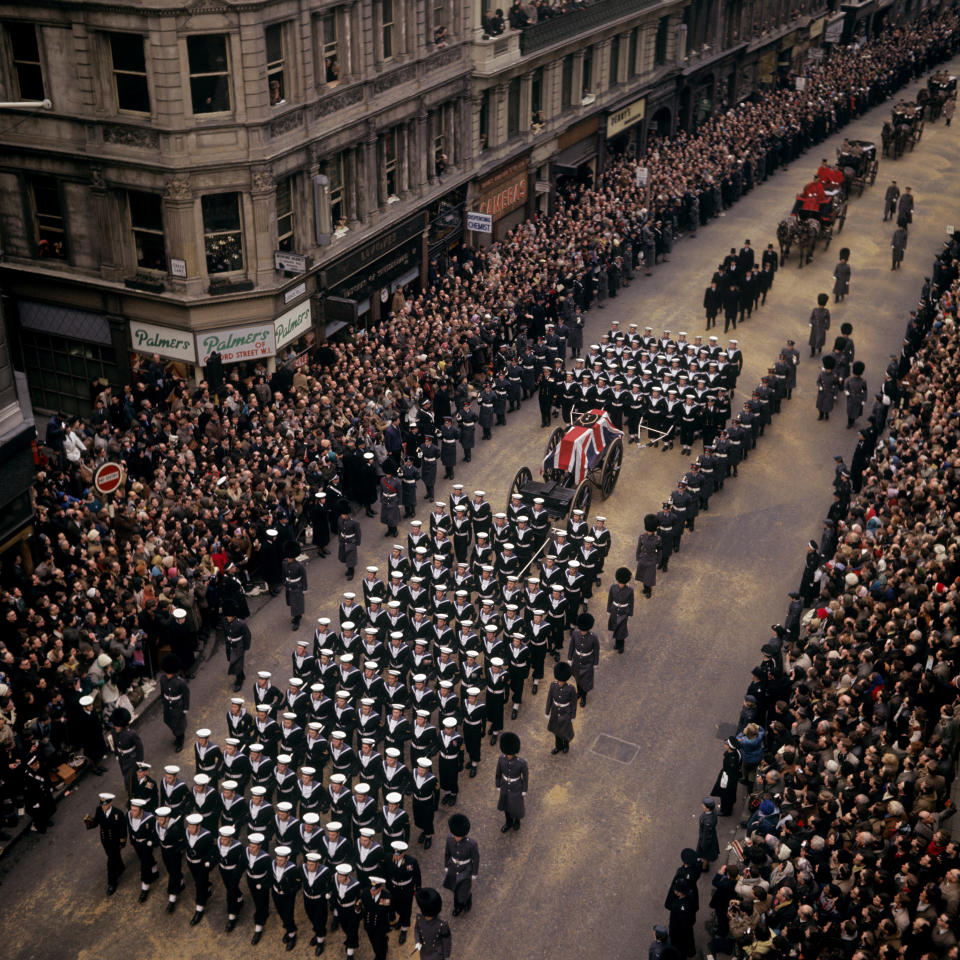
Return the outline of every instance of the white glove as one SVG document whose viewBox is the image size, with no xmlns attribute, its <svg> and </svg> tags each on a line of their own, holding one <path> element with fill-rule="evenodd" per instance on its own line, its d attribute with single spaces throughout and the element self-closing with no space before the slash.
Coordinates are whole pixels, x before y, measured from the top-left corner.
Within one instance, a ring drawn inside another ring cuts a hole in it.
<svg viewBox="0 0 960 960">
<path fill-rule="evenodd" d="M 522 792 L 522 797 L 524 797 L 528 794 L 526 792 Z"/>
</svg>

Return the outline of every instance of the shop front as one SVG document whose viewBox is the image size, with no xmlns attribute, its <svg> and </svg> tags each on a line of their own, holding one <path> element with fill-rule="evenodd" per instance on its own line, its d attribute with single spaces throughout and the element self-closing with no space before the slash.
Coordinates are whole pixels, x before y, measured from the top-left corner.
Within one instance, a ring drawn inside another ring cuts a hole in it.
<svg viewBox="0 0 960 960">
<path fill-rule="evenodd" d="M 391 228 L 360 248 L 347 254 L 321 271 L 320 288 L 326 292 L 330 308 L 325 303 L 323 320 L 326 338 L 347 325 L 365 326 L 378 323 L 388 314 L 390 296 L 398 288 L 419 284 L 423 266 L 424 234 L 427 224 L 426 211 L 420 211 Z"/>
<path fill-rule="evenodd" d="M 474 199 L 470 206 L 472 211 L 490 215 L 493 220 L 493 233 L 486 236 L 492 240 L 499 240 L 510 229 L 523 221 L 526 213 L 530 179 L 529 166 L 530 154 L 525 154 L 493 172 L 481 180 L 475 182 Z"/>
<path fill-rule="evenodd" d="M 646 97 L 641 97 L 611 110 L 606 118 L 605 127 L 606 150 L 609 155 L 618 156 L 630 152 L 637 152 L 642 138 L 642 125 L 646 111 Z"/>
<path fill-rule="evenodd" d="M 288 309 L 274 320 L 274 335 L 277 357 L 285 361 L 290 360 L 304 362 L 309 352 L 316 344 L 316 336 L 313 327 L 313 311 L 311 299 L 307 299 Z"/>
<path fill-rule="evenodd" d="M 553 179 L 558 190 L 574 182 L 585 185 L 591 186 L 595 183 L 598 170 L 598 132 L 600 128 L 600 115 L 597 114 L 575 125 L 557 138 L 558 152 L 553 158 Z"/>
<path fill-rule="evenodd" d="M 14 329 L 10 341 L 17 343 L 29 385 L 32 405 L 38 412 L 46 414 L 58 411 L 65 417 L 86 417 L 92 412 L 94 396 L 108 384 L 117 389 L 129 381 L 128 343 L 126 325 L 121 317 L 25 298 L 13 299 L 9 318 Z"/>
<path fill-rule="evenodd" d="M 442 257 L 456 248 L 463 241 L 464 233 L 466 184 L 452 191 L 431 205 L 428 211 L 427 245 L 428 249 L 428 256 L 431 261 Z"/>
<path fill-rule="evenodd" d="M 268 369 L 273 366 L 272 359 L 276 353 L 275 329 L 273 322 L 201 331 L 195 334 L 197 359 L 200 366 L 206 367 L 212 355 L 218 354 L 223 365 L 243 363 L 253 364 L 264 363 Z"/>
</svg>

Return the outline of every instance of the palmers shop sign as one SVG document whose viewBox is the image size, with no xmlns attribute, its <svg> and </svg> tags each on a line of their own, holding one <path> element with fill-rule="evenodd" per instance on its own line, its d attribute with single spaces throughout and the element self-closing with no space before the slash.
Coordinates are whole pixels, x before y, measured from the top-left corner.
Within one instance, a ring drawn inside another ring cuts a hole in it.
<svg viewBox="0 0 960 960">
<path fill-rule="evenodd" d="M 129 325 L 132 348 L 135 352 L 148 355 L 157 354 L 161 357 L 192 363 L 196 362 L 196 354 L 193 334 L 188 332 L 137 321 L 130 321 Z"/>
<path fill-rule="evenodd" d="M 196 334 L 197 355 L 200 365 L 205 366 L 212 352 L 219 353 L 224 364 L 267 358 L 274 355 L 276 351 L 274 326 L 272 322 L 266 324 L 205 331 Z"/>
</svg>

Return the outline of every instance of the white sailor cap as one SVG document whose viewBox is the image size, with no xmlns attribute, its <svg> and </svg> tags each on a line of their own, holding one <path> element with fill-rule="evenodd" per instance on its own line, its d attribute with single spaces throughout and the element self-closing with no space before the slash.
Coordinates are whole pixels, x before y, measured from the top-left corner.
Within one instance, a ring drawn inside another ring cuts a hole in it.
<svg viewBox="0 0 960 960">
<path fill-rule="evenodd" d="M 211 730 L 207 728 L 201 728 L 196 731 L 196 736 L 199 738 L 209 738 L 211 735 Z"/>
<path fill-rule="evenodd" d="M 320 815 L 314 812 L 307 812 L 302 816 L 302 821 L 307 824 L 314 825 L 318 824 L 320 820 Z"/>
<path fill-rule="evenodd" d="M 180 773 L 180 767 L 176 765 L 166 765 L 164 768 L 164 774 L 175 775 Z"/>
<path fill-rule="evenodd" d="M 427 768 L 431 766 L 432 762 L 429 757 L 422 757 L 418 758 L 417 763 L 418 767 Z"/>
<path fill-rule="evenodd" d="M 479 687 L 474 686 L 467 688 L 467 696 L 479 696 L 481 691 Z"/>
<path fill-rule="evenodd" d="M 330 776 L 330 782 L 345 784 L 347 779 L 345 775 L 340 773 L 335 773 Z"/>
<path fill-rule="evenodd" d="M 148 802 L 146 798 L 134 798 L 130 800 L 131 806 L 141 809 L 146 806 L 147 802 Z"/>
<path fill-rule="evenodd" d="M 444 727 L 451 728 L 456 727 L 457 723 L 456 718 L 452 717 L 447 717 L 443 719 L 442 724 Z"/>
<path fill-rule="evenodd" d="M 185 818 L 187 823 L 193 825 L 199 825 L 203 823 L 203 818 L 201 814 L 197 813 L 191 813 Z"/>
<path fill-rule="evenodd" d="M 155 814 L 158 818 L 164 818 L 168 817 L 172 815 L 172 808 L 165 806 L 156 807 Z"/>
<path fill-rule="evenodd" d="M 276 809 L 282 812 L 287 812 L 292 811 L 293 807 L 292 803 L 288 801 L 281 801 L 276 804 Z"/>
<path fill-rule="evenodd" d="M 392 747 L 388 747 L 385 751 L 386 756 L 395 759 L 401 757 L 401 752 L 398 748 Z"/>
<path fill-rule="evenodd" d="M 210 778 L 208 774 L 202 773 L 197 773 L 193 779 L 195 784 L 201 786 L 207 786 L 210 782 Z"/>
<path fill-rule="evenodd" d="M 336 866 L 336 871 L 339 875 L 344 877 L 348 876 L 352 873 L 353 867 L 348 863 L 341 863 Z"/>
<path fill-rule="evenodd" d="M 80 698 L 78 703 L 83 707 L 89 706 L 93 705 L 95 701 L 94 697 L 88 695 Z"/>
<path fill-rule="evenodd" d="M 269 671 L 262 670 L 257 672 L 258 677 L 262 679 L 270 679 L 272 675 Z"/>
<path fill-rule="evenodd" d="M 229 838 L 235 835 L 236 831 L 235 827 L 231 825 L 224 825 L 219 828 L 219 836 Z"/>
<path fill-rule="evenodd" d="M 409 849 L 408 844 L 401 840 L 391 841 L 390 847 L 396 852 L 401 853 L 405 852 Z M 387 801 L 390 802 L 400 802 L 398 801 Z"/>
<path fill-rule="evenodd" d="M 292 852 L 291 848 L 288 846 L 282 845 L 275 848 L 275 857 L 282 857 L 286 858 L 290 856 Z"/>
<path fill-rule="evenodd" d="M 343 829 L 342 824 L 340 821 L 333 820 L 328 822 L 324 825 L 324 830 L 328 832 L 339 832 Z"/>
<path fill-rule="evenodd" d="M 248 834 L 247 839 L 248 844 L 253 845 L 262 845 L 266 839 L 264 834 L 257 832 Z"/>
<path fill-rule="evenodd" d="M 222 790 L 236 791 L 238 787 L 238 782 L 231 779 L 223 781 L 220 785 Z"/>
</svg>

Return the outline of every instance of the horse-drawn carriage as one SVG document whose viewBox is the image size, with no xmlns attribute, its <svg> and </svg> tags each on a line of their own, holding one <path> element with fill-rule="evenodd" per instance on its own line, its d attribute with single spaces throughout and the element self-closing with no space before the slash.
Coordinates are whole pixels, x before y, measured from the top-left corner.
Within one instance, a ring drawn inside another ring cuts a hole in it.
<svg viewBox="0 0 960 960">
<path fill-rule="evenodd" d="M 898 160 L 908 149 L 912 151 L 922 137 L 924 125 L 922 106 L 898 104 L 892 111 L 891 120 L 884 123 L 881 134 L 883 154 Z"/>
<path fill-rule="evenodd" d="M 837 148 L 837 166 L 843 171 L 848 195 L 851 190 L 856 189 L 858 196 L 862 195 L 865 186 L 874 184 L 878 170 L 879 162 L 877 158 L 876 145 L 872 141 L 856 140 L 844 140 L 843 145 Z"/>
<path fill-rule="evenodd" d="M 780 265 L 784 265 L 794 245 L 798 247 L 800 258 L 799 268 L 810 262 L 818 241 L 824 239 L 824 251 L 828 248 L 833 236 L 841 232 L 846 219 L 847 205 L 839 188 L 828 192 L 826 201 L 821 203 L 817 212 L 803 210 L 803 195 L 799 196 L 790 217 L 780 222 L 777 228 L 777 237 L 780 248 Z"/>
<path fill-rule="evenodd" d="M 934 123 L 939 117 L 947 100 L 957 100 L 957 78 L 943 70 L 935 72 L 928 80 L 926 90 L 921 90 L 918 94 L 918 102 L 923 98 L 926 109 L 926 116 Z"/>
<path fill-rule="evenodd" d="M 623 432 L 615 427 L 604 410 L 594 409 L 575 417 L 572 426 L 555 428 L 548 439 L 541 467 L 542 481 L 534 481 L 530 467 L 521 467 L 513 479 L 509 494 L 519 493 L 524 503 L 532 505 L 535 498 L 542 498 L 546 509 L 552 518 L 565 518 L 574 508 L 589 512 L 595 486 L 604 500 L 611 495 L 618 481 L 623 459 Z"/>
</svg>

